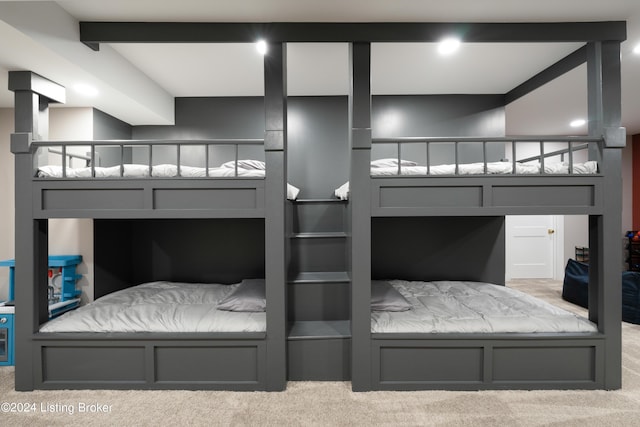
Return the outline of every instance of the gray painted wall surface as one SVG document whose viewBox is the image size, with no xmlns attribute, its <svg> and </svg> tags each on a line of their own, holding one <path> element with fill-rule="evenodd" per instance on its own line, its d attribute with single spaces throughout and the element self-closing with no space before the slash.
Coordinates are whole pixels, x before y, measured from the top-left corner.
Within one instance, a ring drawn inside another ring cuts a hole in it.
<svg viewBox="0 0 640 427">
<path fill-rule="evenodd" d="M 132 126 L 120 120 L 97 109 L 93 109 L 93 138 L 96 140 L 119 139 L 132 139 Z"/>
<path fill-rule="evenodd" d="M 242 219 L 182 220 L 94 220 L 95 241 L 100 243 L 95 247 L 95 298 L 120 289 L 148 281 L 161 280 L 192 282 L 236 283 L 243 279 L 265 277 L 265 237 L 263 219 Z"/>
<path fill-rule="evenodd" d="M 372 138 L 399 137 L 438 137 L 489 136 L 495 137 L 504 136 L 505 124 L 504 99 L 502 95 L 380 95 L 372 97 Z"/>
<path fill-rule="evenodd" d="M 133 128 L 133 139 L 187 139 L 264 138 L 264 101 L 262 97 L 232 97 L 204 98 L 184 97 L 186 98 L 176 98 L 175 113 L 175 126 L 137 126 Z"/>
<path fill-rule="evenodd" d="M 464 280 L 485 281 L 504 285 L 505 277 L 504 217 L 411 217 L 407 218 L 372 218 L 372 279 L 433 280 Z"/>
<path fill-rule="evenodd" d="M 502 95 L 386 95 L 372 97 L 372 138 L 414 137 L 466 137 L 471 136 L 502 137 L 505 132 L 505 112 Z M 455 163 L 455 149 L 453 144 L 439 144 L 430 146 L 429 163 L 433 165 Z M 459 163 L 483 162 L 482 146 L 477 144 L 459 144 Z M 402 158 L 415 161 L 422 165 L 426 165 L 426 148 L 424 144 L 402 144 Z M 397 157 L 397 146 L 393 144 L 372 144 L 372 160 L 390 157 Z M 487 161 L 498 161 L 504 157 L 504 143 L 489 143 L 487 147 Z"/>
<path fill-rule="evenodd" d="M 200 139 L 264 139 L 264 101 L 263 97 L 195 98 L 187 97 L 185 98 L 176 98 L 176 118 L 174 126 L 137 126 L 133 128 L 133 139 L 175 139 L 179 140 Z M 181 165 L 204 167 L 205 157 L 204 146 L 183 147 L 180 153 Z M 210 168 L 235 159 L 235 147 L 231 145 L 209 146 Z M 176 163 L 177 155 L 176 145 L 163 147 L 153 147 L 153 165 L 165 163 Z M 252 159 L 265 161 L 263 146 L 241 146 L 237 157 L 241 159 Z M 132 150 L 131 159 L 134 163 L 149 164 L 149 149 L 145 147 Z"/>
<path fill-rule="evenodd" d="M 292 97 L 288 99 L 288 178 L 291 183 L 301 189 L 300 198 L 331 198 L 334 190 L 349 180 L 348 113 L 347 96 L 335 97 Z"/>
</svg>

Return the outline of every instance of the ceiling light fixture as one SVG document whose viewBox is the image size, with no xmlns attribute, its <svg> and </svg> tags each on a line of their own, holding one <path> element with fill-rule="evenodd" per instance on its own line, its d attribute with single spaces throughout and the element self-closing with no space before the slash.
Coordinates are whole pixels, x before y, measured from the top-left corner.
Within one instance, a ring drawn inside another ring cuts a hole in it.
<svg viewBox="0 0 640 427">
<path fill-rule="evenodd" d="M 640 54 L 640 43 L 639 43 L 634 47 L 633 52 L 635 54 Z"/>
<path fill-rule="evenodd" d="M 440 54 L 444 55 L 448 55 L 453 53 L 459 49 L 461 42 L 458 38 L 446 38 L 439 43 L 438 50 Z"/>
<path fill-rule="evenodd" d="M 256 48 L 258 52 L 262 55 L 265 55 L 267 52 L 268 48 L 267 44 L 265 40 L 260 40 L 256 42 Z"/>
<path fill-rule="evenodd" d="M 75 85 L 74 86 L 74 90 L 78 93 L 84 96 L 90 97 L 94 97 L 98 95 L 98 90 L 93 86 L 83 83 L 79 83 Z"/>
<path fill-rule="evenodd" d="M 574 128 L 580 127 L 586 124 L 586 120 L 582 119 L 576 119 L 570 122 L 570 126 Z"/>
</svg>

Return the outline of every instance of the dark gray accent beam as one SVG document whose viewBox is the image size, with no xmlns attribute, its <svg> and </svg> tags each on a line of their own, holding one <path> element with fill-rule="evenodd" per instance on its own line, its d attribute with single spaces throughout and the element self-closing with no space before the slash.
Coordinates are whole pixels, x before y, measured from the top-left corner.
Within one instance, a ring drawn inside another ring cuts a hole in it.
<svg viewBox="0 0 640 427">
<path fill-rule="evenodd" d="M 265 263 L 267 316 L 267 373 L 266 388 L 272 392 L 286 389 L 286 322 L 287 316 L 286 285 L 287 281 L 286 270 L 286 183 L 287 169 L 286 148 L 287 144 L 286 97 L 286 43 L 268 43 L 268 52 L 264 57 L 265 109 L 265 158 L 266 162 L 265 197 Z"/>
<path fill-rule="evenodd" d="M 48 98 L 49 102 L 60 103 L 66 103 L 66 95 L 64 87 L 33 72 L 29 71 L 10 71 L 8 81 L 8 89 L 15 92 L 20 91 L 26 91 L 35 93 L 42 97 Z"/>
<path fill-rule="evenodd" d="M 609 143 L 598 155 L 599 167 L 605 179 L 604 186 L 603 214 L 589 216 L 589 240 L 590 252 L 589 287 L 589 318 L 598 324 L 599 331 L 606 335 L 605 354 L 605 389 L 617 389 L 621 387 L 621 279 L 622 251 L 619 244 L 622 234 L 621 213 L 622 205 L 621 148 L 625 145 L 624 129 L 620 128 L 621 108 L 621 96 L 620 42 L 594 42 L 587 45 L 587 51 L 589 126 L 589 134 L 593 136 L 602 136 L 609 128 L 609 135 L 613 132 L 613 136 L 609 136 Z"/>
<path fill-rule="evenodd" d="M 542 86 L 548 83 L 579 66 L 587 61 L 587 51 L 585 45 L 559 61 L 537 74 L 513 89 L 505 94 L 505 105 L 506 105 L 532 92 Z"/>
<path fill-rule="evenodd" d="M 353 43 L 350 47 L 350 73 L 351 83 L 349 101 L 349 116 L 351 156 L 351 168 L 348 225 L 348 233 L 351 237 L 350 244 L 350 273 L 352 284 L 351 295 L 352 313 L 352 390 L 357 391 L 371 391 L 371 369 L 372 365 L 370 300 L 371 296 L 371 194 L 369 173 L 371 157 L 371 98 L 370 85 L 371 67 L 370 63 L 371 53 L 371 43 Z"/>
<path fill-rule="evenodd" d="M 271 23 L 133 22 L 80 22 L 80 40 L 94 49 L 98 43 L 144 43 L 243 42 L 253 42 L 261 38 L 273 42 L 428 42 L 437 41 L 446 36 L 457 35 L 467 42 L 559 42 L 602 41 L 606 40 L 621 41 L 626 40 L 626 24 L 623 20 L 597 22 L 508 23 L 294 23 L 275 22 Z"/>
<path fill-rule="evenodd" d="M 66 99 L 66 93 L 64 87 L 35 73 L 28 71 L 10 71 L 8 74 L 9 79 L 8 84 L 8 89 L 14 92 L 15 104 L 15 132 L 22 133 L 31 133 L 34 140 L 48 139 L 48 108 L 50 103 L 64 103 Z"/>
</svg>

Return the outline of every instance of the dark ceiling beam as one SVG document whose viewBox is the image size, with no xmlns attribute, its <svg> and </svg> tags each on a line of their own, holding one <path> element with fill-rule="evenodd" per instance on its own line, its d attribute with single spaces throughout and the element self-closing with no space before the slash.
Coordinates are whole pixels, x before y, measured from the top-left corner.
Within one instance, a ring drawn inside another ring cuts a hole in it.
<svg viewBox="0 0 640 427">
<path fill-rule="evenodd" d="M 626 37 L 626 21 L 604 21 L 600 22 L 504 23 L 316 23 L 311 22 L 293 23 L 213 23 L 191 22 L 80 22 L 80 40 L 96 50 L 100 43 L 215 43 L 252 42 L 263 38 L 271 42 L 433 42 L 448 36 L 458 36 L 465 42 L 577 42 L 600 41 L 623 41 Z"/>
<path fill-rule="evenodd" d="M 540 87 L 586 62 L 587 58 L 586 46 L 583 46 L 549 67 L 524 82 L 505 94 L 505 105 L 506 105 L 522 97 Z"/>
</svg>

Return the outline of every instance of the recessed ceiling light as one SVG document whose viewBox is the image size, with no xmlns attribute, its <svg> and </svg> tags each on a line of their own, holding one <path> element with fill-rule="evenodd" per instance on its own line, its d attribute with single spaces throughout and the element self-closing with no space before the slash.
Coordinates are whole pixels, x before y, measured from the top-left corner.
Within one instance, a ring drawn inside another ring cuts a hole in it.
<svg viewBox="0 0 640 427">
<path fill-rule="evenodd" d="M 439 44 L 438 49 L 439 53 L 444 55 L 448 55 L 453 53 L 459 49 L 461 43 L 459 39 L 455 38 L 447 38 L 442 40 Z"/>
<path fill-rule="evenodd" d="M 99 92 L 98 91 L 95 87 L 87 84 L 81 83 L 74 85 L 74 90 L 78 93 L 84 96 L 93 97 L 97 96 Z"/>
<path fill-rule="evenodd" d="M 640 43 L 639 43 L 634 47 L 633 52 L 635 54 L 640 54 Z"/>
<path fill-rule="evenodd" d="M 256 48 L 258 52 L 262 55 L 265 55 L 267 52 L 268 47 L 266 41 L 264 40 L 260 40 L 256 42 Z"/>
<path fill-rule="evenodd" d="M 580 127 L 586 124 L 586 120 L 582 119 L 576 119 L 570 122 L 570 126 L 575 128 Z"/>
</svg>

